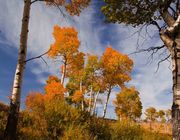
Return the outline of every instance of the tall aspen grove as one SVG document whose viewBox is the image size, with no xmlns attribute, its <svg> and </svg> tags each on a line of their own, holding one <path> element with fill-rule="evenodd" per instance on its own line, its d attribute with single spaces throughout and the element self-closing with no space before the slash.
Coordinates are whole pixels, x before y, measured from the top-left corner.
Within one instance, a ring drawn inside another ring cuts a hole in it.
<svg viewBox="0 0 180 140">
<path fill-rule="evenodd" d="M 180 140 L 180 45 L 180 0 L 64 0 L 24 0 L 14 1 L 0 0 L 0 140 L 173 140 Z"/>
</svg>

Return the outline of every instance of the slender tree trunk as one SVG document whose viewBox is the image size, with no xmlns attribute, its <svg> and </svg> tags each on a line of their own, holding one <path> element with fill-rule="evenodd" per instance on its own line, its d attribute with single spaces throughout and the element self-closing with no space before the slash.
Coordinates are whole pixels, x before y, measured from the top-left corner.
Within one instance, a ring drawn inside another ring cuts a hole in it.
<svg viewBox="0 0 180 140">
<path fill-rule="evenodd" d="M 172 65 L 173 82 L 173 99 L 172 112 L 173 128 L 173 140 L 179 140 L 180 138 L 180 33 L 179 35 L 179 40 L 176 39 L 173 49 L 172 56 L 172 61 L 173 67 Z"/>
<path fill-rule="evenodd" d="M 172 66 L 173 84 L 173 89 L 172 87 L 173 93 L 173 97 L 172 114 L 173 132 L 173 140 L 180 140 L 180 14 L 175 21 L 174 18 L 173 19 L 166 8 L 164 11 L 165 11 L 162 15 L 162 16 L 164 20 L 167 24 L 169 26 L 165 29 L 167 30 L 161 30 L 160 33 L 161 40 L 162 40 L 168 49 L 171 54 L 172 62 Z"/>
<path fill-rule="evenodd" d="M 84 111 L 84 96 L 81 102 L 82 111 Z M 83 91 L 82 88 L 82 79 L 80 82 L 80 91 L 82 92 Z"/>
<path fill-rule="evenodd" d="M 93 111 L 92 114 L 93 116 L 95 113 L 96 105 L 99 94 L 100 91 L 98 91 L 95 97 L 94 103 L 92 111 Z"/>
<path fill-rule="evenodd" d="M 91 113 L 92 103 L 92 94 L 93 90 L 91 85 L 90 96 L 89 105 L 88 112 Z"/>
<path fill-rule="evenodd" d="M 25 68 L 25 64 L 27 48 L 28 29 L 30 12 L 31 0 L 25 0 L 24 3 L 24 7 L 22 23 L 20 39 L 20 45 L 17 64 L 15 74 L 13 85 L 12 94 L 10 103 L 10 107 L 8 119 L 4 135 L 4 139 L 7 140 L 14 140 L 16 139 L 17 125 L 19 113 L 20 104 L 21 88 L 22 84 L 23 74 Z"/>
<path fill-rule="evenodd" d="M 64 81 L 66 74 L 67 61 L 68 60 L 65 60 L 63 66 L 61 79 L 61 83 L 63 86 L 64 82 Z"/>
<path fill-rule="evenodd" d="M 108 93 L 106 102 L 104 107 L 103 114 L 103 118 L 104 118 L 106 114 L 107 108 L 108 103 L 111 91 L 111 87 L 110 86 Z"/>
</svg>

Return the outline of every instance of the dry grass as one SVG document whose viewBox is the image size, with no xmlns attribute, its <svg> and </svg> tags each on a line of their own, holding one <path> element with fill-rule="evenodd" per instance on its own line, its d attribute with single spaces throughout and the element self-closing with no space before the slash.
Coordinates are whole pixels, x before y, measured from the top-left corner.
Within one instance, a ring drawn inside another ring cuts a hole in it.
<svg viewBox="0 0 180 140">
<path fill-rule="evenodd" d="M 143 122 L 142 124 L 141 122 L 141 125 L 144 129 L 152 131 L 157 132 L 164 134 L 172 135 L 172 127 L 171 123 L 163 123 L 157 122 L 147 123 Z"/>
</svg>

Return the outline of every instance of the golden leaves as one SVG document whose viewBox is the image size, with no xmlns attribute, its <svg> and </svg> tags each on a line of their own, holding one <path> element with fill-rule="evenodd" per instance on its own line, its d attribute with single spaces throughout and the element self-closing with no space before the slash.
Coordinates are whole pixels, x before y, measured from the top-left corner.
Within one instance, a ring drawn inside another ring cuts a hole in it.
<svg viewBox="0 0 180 140">
<path fill-rule="evenodd" d="M 76 102 L 77 103 L 81 102 L 83 100 L 84 96 L 83 97 L 83 92 L 79 91 L 81 90 L 76 90 L 72 97 L 72 101 Z"/>
<path fill-rule="evenodd" d="M 108 47 L 107 47 L 101 58 L 100 63 L 100 65 L 102 69 L 104 77 L 104 79 L 112 85 L 118 84 L 119 86 L 123 86 L 124 84 L 124 82 L 131 80 L 130 73 L 132 71 L 133 65 L 133 61 L 126 55 L 122 54 L 119 52 L 111 48 L 113 47 L 110 46 Z"/>
<path fill-rule="evenodd" d="M 26 106 L 28 110 L 36 110 L 37 112 L 37 109 L 42 109 L 45 107 L 43 105 L 44 101 L 44 97 L 42 93 L 36 92 L 30 92 L 26 98 L 25 103 Z"/>
<path fill-rule="evenodd" d="M 64 94 L 66 91 L 66 90 L 60 82 L 60 81 L 57 77 L 53 76 L 49 76 L 48 80 L 47 81 L 47 85 L 44 87 L 45 91 L 45 96 L 44 94 L 45 100 L 52 100 L 54 98 L 58 98 L 62 99 L 64 98 Z"/>
<path fill-rule="evenodd" d="M 115 110 L 118 117 L 123 118 L 123 117 L 131 119 L 135 119 L 140 117 L 142 112 L 142 105 L 140 100 L 139 93 L 135 88 L 136 87 L 129 87 L 131 88 L 124 87 L 121 91 L 121 92 L 117 94 L 116 99 L 114 102 L 114 103 L 116 107 L 116 109 Z"/>
<path fill-rule="evenodd" d="M 53 34 L 55 41 L 52 45 L 51 43 L 50 49 L 48 53 L 48 56 L 52 58 L 55 58 L 59 56 L 63 57 L 63 59 L 67 59 L 65 60 L 71 59 L 74 53 L 78 52 L 78 49 L 80 45 L 80 41 L 78 39 L 78 34 L 74 27 L 62 27 L 62 28 L 55 24 Z"/>
<path fill-rule="evenodd" d="M 71 14 L 69 15 L 75 15 L 79 16 L 82 10 L 88 6 L 91 0 L 73 0 L 69 1 L 65 0 L 45 0 L 48 5 L 56 6 L 60 6 L 65 7 L 66 11 L 67 11 Z"/>
</svg>

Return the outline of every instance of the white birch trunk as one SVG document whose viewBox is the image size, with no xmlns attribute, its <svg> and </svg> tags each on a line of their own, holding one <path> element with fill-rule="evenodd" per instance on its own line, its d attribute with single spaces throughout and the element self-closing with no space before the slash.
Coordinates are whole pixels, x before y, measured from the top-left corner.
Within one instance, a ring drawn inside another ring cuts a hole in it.
<svg viewBox="0 0 180 140">
<path fill-rule="evenodd" d="M 11 100 L 10 106 L 10 110 L 8 118 L 8 120 L 6 128 L 4 135 L 4 139 L 7 140 L 14 140 L 16 136 L 17 125 L 19 110 L 20 106 L 21 88 L 22 84 L 23 74 L 25 68 L 25 64 L 27 51 L 27 47 L 28 29 L 30 12 L 31 0 L 25 0 L 24 3 L 24 7 L 22 23 L 20 39 L 20 45 L 18 57 L 18 60 L 15 73 L 13 85 Z"/>
<path fill-rule="evenodd" d="M 91 113 L 92 103 L 92 94 L 93 90 L 91 85 L 90 96 L 89 105 L 88 112 Z"/>
<path fill-rule="evenodd" d="M 173 99 L 172 112 L 173 128 L 173 140 L 179 140 L 180 138 L 180 32 L 178 38 L 175 39 L 176 44 L 175 42 L 174 46 L 175 45 L 173 50 L 172 57 L 172 61 L 173 67 L 172 65 L 173 82 Z"/>
<path fill-rule="evenodd" d="M 81 106 L 83 112 L 84 111 L 84 96 L 81 102 Z M 82 88 L 82 79 L 80 82 L 80 91 L 82 92 L 83 91 Z"/>
<path fill-rule="evenodd" d="M 172 86 L 173 93 L 173 97 L 172 114 L 173 132 L 173 140 L 179 140 L 180 138 L 180 16 L 179 14 L 176 20 L 172 19 L 170 15 L 166 12 L 166 16 L 163 16 L 164 20 L 167 24 L 169 27 L 165 28 L 167 29 L 165 30 L 160 31 L 160 35 L 161 39 L 164 43 L 168 49 L 171 55 L 172 61 L 172 66 L 173 84 L 173 88 Z"/>
<path fill-rule="evenodd" d="M 95 113 L 95 112 L 97 101 L 99 94 L 100 91 L 98 91 L 95 97 L 95 98 L 92 111 L 93 111 L 92 114 L 93 116 Z"/>
<path fill-rule="evenodd" d="M 106 114 L 107 108 L 107 107 L 110 95 L 111 91 L 111 87 L 110 86 L 108 93 L 106 102 L 104 108 L 103 113 L 103 117 L 104 119 Z"/>
<path fill-rule="evenodd" d="M 61 84 L 64 85 L 64 81 L 66 74 L 67 61 L 66 59 L 63 65 L 62 72 L 61 80 Z"/>
</svg>

